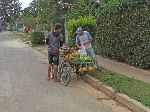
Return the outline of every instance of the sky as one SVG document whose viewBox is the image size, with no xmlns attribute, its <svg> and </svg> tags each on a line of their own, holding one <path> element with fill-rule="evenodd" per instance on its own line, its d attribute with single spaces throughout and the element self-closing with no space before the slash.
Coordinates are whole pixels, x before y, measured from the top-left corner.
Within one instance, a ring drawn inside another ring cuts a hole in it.
<svg viewBox="0 0 150 112">
<path fill-rule="evenodd" d="M 21 7 L 22 5 L 22 9 L 23 9 L 29 6 L 29 2 L 30 3 L 33 1 L 31 0 L 18 0 L 22 3 Z"/>
</svg>

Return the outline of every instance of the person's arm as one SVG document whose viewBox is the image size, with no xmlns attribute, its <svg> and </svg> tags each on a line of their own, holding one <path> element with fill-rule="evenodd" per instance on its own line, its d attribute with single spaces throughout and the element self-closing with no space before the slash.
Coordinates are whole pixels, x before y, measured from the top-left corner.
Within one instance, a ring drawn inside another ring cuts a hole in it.
<svg viewBox="0 0 150 112">
<path fill-rule="evenodd" d="M 88 40 L 87 41 L 82 44 L 85 45 L 86 45 L 92 42 L 92 37 L 89 32 L 84 33 L 88 36 Z"/>
<path fill-rule="evenodd" d="M 88 41 L 84 42 L 83 45 L 86 45 L 92 42 L 92 38 L 88 39 Z"/>
<path fill-rule="evenodd" d="M 80 45 L 79 35 L 77 35 L 76 38 L 76 45 L 78 49 L 81 49 L 82 47 Z"/>
<path fill-rule="evenodd" d="M 83 48 L 80 46 L 80 42 L 76 42 L 76 45 L 78 49 L 79 49 Z"/>
<path fill-rule="evenodd" d="M 50 39 L 46 38 L 46 44 L 48 45 L 49 40 Z"/>
<path fill-rule="evenodd" d="M 48 45 L 49 44 L 50 34 L 48 34 L 46 40 L 46 44 Z"/>
<path fill-rule="evenodd" d="M 60 34 L 60 47 L 62 47 L 64 42 L 63 36 L 64 35 Z"/>
</svg>

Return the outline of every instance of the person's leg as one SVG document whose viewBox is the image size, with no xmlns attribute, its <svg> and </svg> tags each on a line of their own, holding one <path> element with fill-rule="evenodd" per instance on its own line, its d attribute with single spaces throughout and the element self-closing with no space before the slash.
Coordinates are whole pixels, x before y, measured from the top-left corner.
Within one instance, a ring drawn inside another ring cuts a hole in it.
<svg viewBox="0 0 150 112">
<path fill-rule="evenodd" d="M 91 55 L 91 56 L 97 60 L 95 60 L 97 68 L 99 69 L 100 67 L 100 65 L 97 59 L 93 48 L 89 48 L 86 50 L 87 54 Z"/>
<path fill-rule="evenodd" d="M 48 50 L 48 62 L 49 60 L 48 69 L 48 79 L 46 80 L 50 80 L 52 78 L 50 77 L 51 71 L 51 66 L 53 62 L 53 56 Z"/>
<path fill-rule="evenodd" d="M 59 60 L 59 55 L 55 55 L 53 59 L 54 63 L 54 81 L 56 82 L 60 82 L 59 78 L 58 77 L 58 72 Z"/>
<path fill-rule="evenodd" d="M 54 65 L 54 81 L 56 82 L 60 82 L 60 81 L 58 77 L 58 65 Z"/>
<path fill-rule="evenodd" d="M 96 58 L 95 53 L 92 47 L 87 49 L 86 50 L 87 54 L 93 57 L 94 58 Z"/>
<path fill-rule="evenodd" d="M 48 64 L 48 79 L 46 80 L 50 80 L 51 78 L 50 79 L 51 68 L 51 64 Z"/>
</svg>

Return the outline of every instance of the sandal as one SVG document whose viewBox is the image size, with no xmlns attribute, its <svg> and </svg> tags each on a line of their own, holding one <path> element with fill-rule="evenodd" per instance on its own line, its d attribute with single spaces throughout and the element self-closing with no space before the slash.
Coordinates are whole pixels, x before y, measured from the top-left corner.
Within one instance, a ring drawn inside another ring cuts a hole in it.
<svg viewBox="0 0 150 112">
<path fill-rule="evenodd" d="M 61 82 L 60 79 L 56 78 L 54 78 L 54 82 Z"/>
</svg>

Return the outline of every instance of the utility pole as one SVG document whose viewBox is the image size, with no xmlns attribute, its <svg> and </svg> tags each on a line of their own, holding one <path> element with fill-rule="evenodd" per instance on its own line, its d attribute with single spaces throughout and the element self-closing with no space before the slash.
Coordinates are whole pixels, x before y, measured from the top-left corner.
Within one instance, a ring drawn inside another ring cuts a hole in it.
<svg viewBox="0 0 150 112">
<path fill-rule="evenodd" d="M 36 31 L 39 31 L 39 11 L 40 7 L 39 9 L 40 5 L 39 2 L 40 4 L 40 0 L 37 0 L 37 9 L 38 13 L 37 16 L 37 20 Z"/>
</svg>

